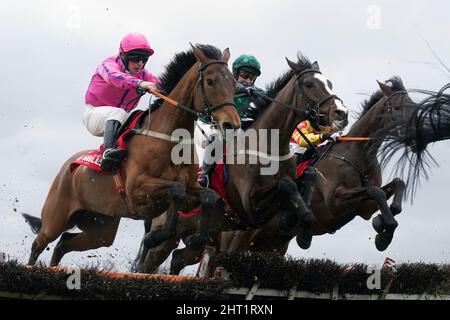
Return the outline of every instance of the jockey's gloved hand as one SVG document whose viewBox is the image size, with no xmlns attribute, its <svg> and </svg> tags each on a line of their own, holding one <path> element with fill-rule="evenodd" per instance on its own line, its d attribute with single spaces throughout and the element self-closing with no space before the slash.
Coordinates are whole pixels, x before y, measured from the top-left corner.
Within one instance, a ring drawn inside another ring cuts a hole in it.
<svg viewBox="0 0 450 320">
<path fill-rule="evenodd" d="M 235 93 L 236 95 L 245 93 L 246 94 L 247 94 L 247 90 L 246 90 L 247 88 L 241 84 L 238 83 L 236 86 Z"/>
<path fill-rule="evenodd" d="M 139 88 L 141 88 L 150 92 L 151 90 L 155 91 L 159 90 L 158 89 L 155 83 L 152 82 L 142 81 L 139 84 Z"/>
<path fill-rule="evenodd" d="M 336 132 L 331 134 L 329 133 L 323 133 L 322 136 L 322 140 L 329 140 L 335 142 L 336 142 L 337 138 L 340 138 L 341 136 L 341 132 Z"/>
<path fill-rule="evenodd" d="M 255 120 L 251 118 L 247 118 L 247 117 L 245 118 L 241 118 L 241 128 L 244 130 L 248 128 L 254 121 Z"/>
<path fill-rule="evenodd" d="M 255 90 L 254 87 L 250 86 L 251 87 L 246 87 L 245 89 L 249 96 L 250 95 L 251 97 L 251 94 L 252 96 Z"/>
</svg>

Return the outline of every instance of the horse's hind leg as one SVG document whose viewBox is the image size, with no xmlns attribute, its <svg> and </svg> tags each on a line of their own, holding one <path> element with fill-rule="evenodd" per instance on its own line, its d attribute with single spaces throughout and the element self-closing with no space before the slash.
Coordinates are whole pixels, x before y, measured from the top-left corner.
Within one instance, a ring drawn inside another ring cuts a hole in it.
<svg viewBox="0 0 450 320">
<path fill-rule="evenodd" d="M 145 260 L 148 252 L 149 248 L 145 246 L 143 237 L 141 242 L 139 250 L 137 255 L 133 263 L 131 268 L 131 272 L 140 272 L 140 271 Z M 144 237 L 145 237 L 146 234 L 150 232 L 152 224 L 152 220 L 150 219 L 145 219 L 144 222 Z"/>
<path fill-rule="evenodd" d="M 171 200 L 170 206 L 167 212 L 167 218 L 166 222 L 162 228 L 152 231 L 144 236 L 144 245 L 148 248 L 153 248 L 157 246 L 162 243 L 162 242 L 175 236 L 176 232 L 177 223 L 178 217 L 178 212 L 181 210 L 186 198 L 186 194 L 184 186 L 178 182 L 174 182 L 170 185 L 168 194 Z"/>
<path fill-rule="evenodd" d="M 31 252 L 28 263 L 28 265 L 34 265 L 40 255 L 46 247 L 51 241 L 48 240 L 43 233 L 40 232 L 34 241 L 32 245 Z"/>
<path fill-rule="evenodd" d="M 179 238 L 174 237 L 164 241 L 159 245 L 155 248 L 149 249 L 145 258 L 144 262 L 143 262 L 139 271 L 143 273 L 155 273 L 160 265 L 167 259 L 172 251 L 177 248 L 179 242 Z"/>
<path fill-rule="evenodd" d="M 391 211 L 394 216 L 402 212 L 402 204 L 405 193 L 406 185 L 404 181 L 398 178 L 395 178 L 392 182 L 382 188 L 382 190 L 388 193 L 388 189 L 387 191 L 386 188 L 391 188 L 391 184 L 393 186 L 394 198 L 390 206 Z"/>
<path fill-rule="evenodd" d="M 37 236 L 32 245 L 31 252 L 28 263 L 28 265 L 34 265 L 40 255 L 47 246 L 50 243 L 56 240 L 68 227 L 68 221 L 65 219 L 67 211 L 63 209 L 60 210 L 54 209 L 59 207 L 57 204 L 55 205 L 47 199 L 42 212 L 42 225 Z"/>
<path fill-rule="evenodd" d="M 107 247 L 113 244 L 116 235 L 120 220 L 119 217 L 112 218 L 108 217 L 103 220 L 104 223 L 93 226 L 84 225 L 79 227 L 84 231 L 80 233 L 64 233 L 54 250 L 51 260 L 51 265 L 54 266 L 58 265 L 64 255 L 69 252 L 74 251 L 83 251 L 103 247 Z"/>
<path fill-rule="evenodd" d="M 178 275 L 186 266 L 193 265 L 197 263 L 201 260 L 204 247 L 199 250 L 194 250 L 188 247 L 186 247 L 181 249 L 177 249 L 173 251 L 170 269 L 170 274 L 174 275 Z"/>
</svg>

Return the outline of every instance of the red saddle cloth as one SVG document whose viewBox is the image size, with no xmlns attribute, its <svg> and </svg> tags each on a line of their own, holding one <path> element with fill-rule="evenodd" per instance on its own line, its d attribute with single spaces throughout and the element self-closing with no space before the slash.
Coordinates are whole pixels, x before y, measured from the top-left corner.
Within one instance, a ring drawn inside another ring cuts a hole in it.
<svg viewBox="0 0 450 320">
<path fill-rule="evenodd" d="M 80 166 L 84 166 L 94 170 L 100 172 L 107 174 L 111 173 L 111 171 L 102 170 L 101 165 L 102 157 L 104 149 L 103 144 L 97 150 L 89 151 L 88 153 L 84 154 L 75 160 L 70 164 L 70 169 L 72 173 L 76 168 Z M 139 122 L 142 118 L 146 112 L 141 111 L 136 113 L 135 117 L 129 123 L 126 128 L 120 135 L 118 139 L 116 144 L 118 148 L 125 149 L 127 145 L 127 138 L 133 133 L 133 129 L 137 128 Z"/>
<path fill-rule="evenodd" d="M 99 172 L 110 173 L 110 172 L 111 171 L 107 172 L 101 168 L 101 164 L 103 151 L 103 146 L 102 144 L 98 150 L 94 150 L 87 153 L 78 158 L 70 164 L 70 171 L 73 172 L 76 168 L 80 166 L 84 166 Z"/>
<path fill-rule="evenodd" d="M 304 161 L 298 164 L 297 169 L 297 178 L 300 178 L 306 169 L 308 168 L 312 161 L 312 159 L 310 160 Z"/>
</svg>

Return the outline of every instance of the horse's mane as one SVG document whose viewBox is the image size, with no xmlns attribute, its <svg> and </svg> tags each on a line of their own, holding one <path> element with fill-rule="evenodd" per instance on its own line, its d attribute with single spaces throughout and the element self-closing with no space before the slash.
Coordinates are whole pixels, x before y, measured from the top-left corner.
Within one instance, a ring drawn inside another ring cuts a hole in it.
<svg viewBox="0 0 450 320">
<path fill-rule="evenodd" d="M 384 94 L 381 89 L 380 89 L 373 93 L 369 98 L 362 102 L 361 106 L 361 110 L 358 116 L 358 121 L 384 96 Z M 393 76 L 389 79 L 384 82 L 389 85 L 390 85 L 394 92 L 404 91 L 406 90 L 404 86 L 403 82 L 400 76 L 394 75 L 396 76 Z"/>
<path fill-rule="evenodd" d="M 420 184 L 420 178 L 424 177 L 428 180 L 428 170 L 437 163 L 427 149 L 428 145 L 431 143 L 443 140 L 450 139 L 450 95 L 443 93 L 450 88 L 450 84 L 446 84 L 439 92 L 435 92 L 427 90 L 409 90 L 426 96 L 418 105 L 417 109 L 409 121 L 398 127 L 398 129 L 404 131 L 403 135 L 390 137 L 381 148 L 379 153 L 384 162 L 389 162 L 395 155 L 399 156 L 395 160 L 394 170 L 395 174 L 405 178 L 410 188 L 410 195 L 413 196 Z"/>
<path fill-rule="evenodd" d="M 275 98 L 278 94 L 287 84 L 295 74 L 294 70 L 289 70 L 270 83 L 266 88 L 266 95 L 271 98 Z M 297 55 L 298 62 L 301 66 L 300 72 L 304 71 L 304 70 L 312 68 L 312 64 L 310 60 L 299 52 Z M 258 113 L 255 120 L 264 112 L 271 103 L 270 101 L 263 99 L 265 100 L 257 99 L 258 108 Z"/>
<path fill-rule="evenodd" d="M 174 58 L 171 60 L 160 77 L 160 88 L 161 92 L 167 95 L 172 91 L 181 79 L 186 73 L 197 61 L 192 49 L 187 51 L 186 51 L 175 54 Z M 222 59 L 222 52 L 217 48 L 211 45 L 198 44 L 194 45 L 201 50 L 208 58 L 218 60 Z M 163 100 L 162 99 L 158 99 L 152 104 L 151 109 L 152 111 L 156 110 L 161 104 Z"/>
</svg>

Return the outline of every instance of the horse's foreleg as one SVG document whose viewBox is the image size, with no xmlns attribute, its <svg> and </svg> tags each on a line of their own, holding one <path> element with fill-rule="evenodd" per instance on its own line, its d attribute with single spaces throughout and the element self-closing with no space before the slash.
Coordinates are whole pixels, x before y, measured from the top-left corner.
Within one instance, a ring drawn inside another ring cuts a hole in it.
<svg viewBox="0 0 450 320">
<path fill-rule="evenodd" d="M 298 191 L 297 186 L 290 178 L 282 178 L 279 183 L 279 190 L 281 195 L 287 197 L 287 200 L 282 207 L 287 211 L 280 219 L 279 226 L 280 231 L 284 233 L 288 233 L 297 226 L 301 229 L 302 238 L 298 242 L 298 243 L 302 249 L 306 249 L 310 247 L 312 239 L 312 226 L 313 218 L 310 211 Z"/>
<path fill-rule="evenodd" d="M 313 168 L 307 168 L 303 174 L 302 179 L 298 185 L 298 189 L 300 190 L 301 194 L 306 206 L 310 209 L 311 205 L 312 197 L 314 192 L 315 186 L 317 179 L 317 174 L 314 170 Z"/>
<path fill-rule="evenodd" d="M 404 182 L 400 178 L 396 178 L 386 185 L 381 188 L 385 193 L 388 200 L 394 194 L 394 198 L 390 206 L 390 209 L 393 215 L 394 216 L 402 212 L 402 204 L 406 186 Z M 384 228 L 383 223 L 384 225 L 383 215 L 378 215 L 372 219 L 372 224 L 373 228 L 378 232 L 376 233 L 382 233 Z M 368 217 L 370 216 L 378 210 L 377 206 L 372 205 L 365 210 Z"/>
<path fill-rule="evenodd" d="M 202 213 L 200 219 L 200 223 L 199 227 L 198 232 L 188 237 L 186 245 L 195 251 L 199 250 L 205 245 L 214 241 L 211 236 L 212 229 L 216 227 L 211 225 L 211 217 L 219 199 L 218 195 L 214 190 L 205 188 L 198 191 L 199 200 L 202 208 Z"/>
<path fill-rule="evenodd" d="M 179 212 L 182 208 L 186 198 L 186 194 L 185 190 L 184 185 L 178 182 L 171 182 L 169 188 L 168 193 L 170 200 L 170 204 L 169 208 L 166 213 L 168 218 L 162 228 L 152 231 L 144 236 L 144 245 L 148 248 L 153 248 L 157 246 L 166 240 L 175 236 L 176 235 L 176 231 L 178 216 Z"/>
<path fill-rule="evenodd" d="M 378 251 L 384 251 L 389 245 L 392 240 L 394 232 L 398 225 L 398 223 L 395 219 L 387 203 L 387 197 L 385 191 L 378 187 L 374 186 L 368 186 L 370 187 L 365 187 L 347 190 L 349 189 L 339 187 L 336 196 L 336 201 L 337 207 L 347 207 L 358 206 L 364 201 L 369 199 L 374 200 L 381 213 L 382 227 L 377 230 L 376 244 Z"/>
<path fill-rule="evenodd" d="M 404 181 L 398 178 L 396 178 L 388 184 L 382 187 L 381 189 L 385 192 L 388 199 L 390 198 L 392 193 L 393 193 L 394 197 L 392 202 L 390 206 L 391 211 L 394 216 L 402 212 L 402 204 L 405 193 L 406 185 Z"/>
</svg>

